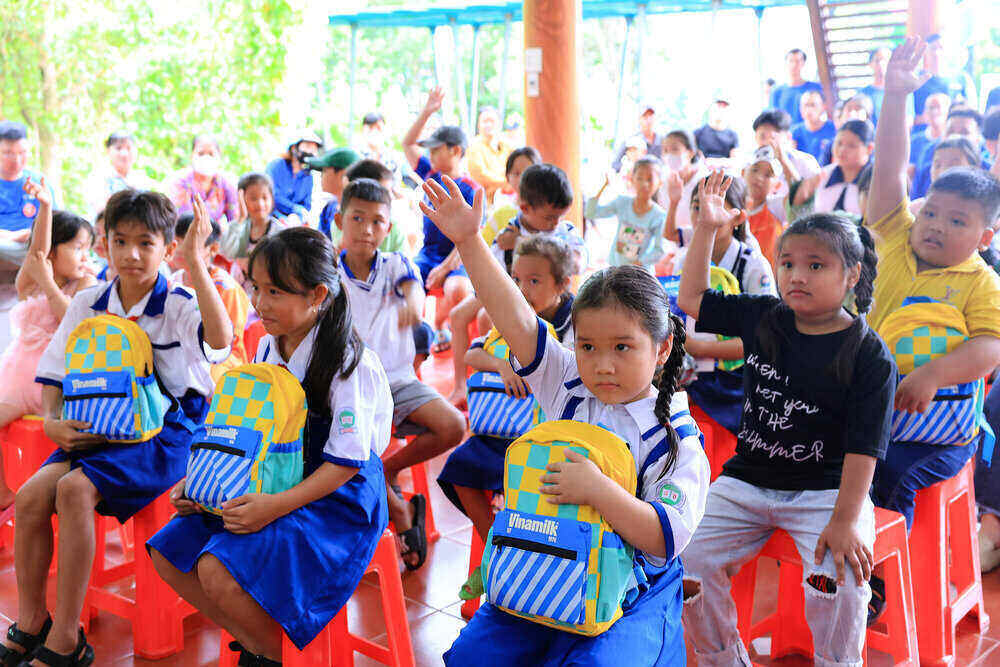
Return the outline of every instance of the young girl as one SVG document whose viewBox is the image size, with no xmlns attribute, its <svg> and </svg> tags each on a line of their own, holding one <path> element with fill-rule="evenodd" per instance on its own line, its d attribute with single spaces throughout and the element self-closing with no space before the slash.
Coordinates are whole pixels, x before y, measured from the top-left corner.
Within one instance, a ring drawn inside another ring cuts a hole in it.
<svg viewBox="0 0 1000 667">
<path fill-rule="evenodd" d="M 64 211 L 52 211 L 50 192 L 44 181 L 35 183 L 29 179 L 24 182 L 23 191 L 39 201 L 39 208 L 26 258 L 17 275 L 15 284 L 20 302 L 10 312 L 12 330 L 16 332 L 15 337 L 0 358 L 0 429 L 27 414 L 42 414 L 42 385 L 35 381 L 37 365 L 76 292 L 96 283 L 88 265 L 88 252 L 93 240 L 93 230 L 85 219 Z M 2 477 L 2 462 L 0 462 L 0 509 L 9 507 L 14 501 L 14 494 Z"/>
<path fill-rule="evenodd" d="M 734 605 L 729 597 L 730 575 L 757 553 L 777 527 L 792 535 L 804 563 L 805 612 L 813 634 L 816 664 L 860 664 L 865 631 L 874 535 L 874 509 L 868 496 L 876 461 L 886 451 L 896 378 L 895 366 L 883 343 L 867 325 L 863 315 L 854 316 L 842 306 L 852 291 L 858 311 L 864 314 L 871 305 L 876 262 L 872 239 L 866 230 L 840 215 L 816 214 L 796 221 L 783 233 L 778 246 L 778 285 L 781 296 L 723 295 L 707 289 L 713 237 L 739 214 L 724 208 L 724 195 L 729 182 L 716 172 L 702 186 L 699 217 L 680 284 L 679 306 L 697 319 L 700 330 L 742 338 L 745 358 L 744 379 L 745 404 L 735 454 L 710 490 L 705 516 L 685 554 L 684 625 L 701 665 L 752 665 L 739 636 Z"/>
<path fill-rule="evenodd" d="M 477 193 L 473 208 L 466 205 L 456 184 L 446 178 L 447 191 L 436 183 L 424 183 L 427 201 L 421 205 L 424 212 L 455 244 L 481 299 L 510 349 L 510 365 L 530 386 L 547 417 L 573 419 L 607 427 L 629 442 L 639 473 L 640 496 L 631 495 L 601 473 L 590 461 L 570 451 L 565 462 L 550 464 L 539 491 L 553 503 L 588 504 L 598 510 L 621 538 L 637 548 L 637 576 L 645 580 L 625 604 L 624 616 L 597 638 L 586 638 L 512 616 L 488 603 L 481 607 L 444 657 L 445 665 L 610 664 L 675 665 L 684 663 L 685 649 L 679 622 L 681 566 L 677 558 L 701 517 L 709 472 L 696 427 L 687 412 L 683 394 L 675 394 L 684 353 L 684 328 L 678 319 L 669 315 L 665 291 L 649 273 L 635 266 L 614 267 L 598 272 L 583 285 L 573 305 L 575 352 L 567 349 L 549 335 L 533 309 L 478 235 L 483 206 L 482 193 Z"/>
<path fill-rule="evenodd" d="M 570 289 L 570 281 L 576 270 L 576 259 L 571 248 L 559 238 L 551 235 L 538 235 L 523 239 L 516 248 L 511 274 L 521 293 L 539 317 L 552 324 L 558 339 L 565 347 L 573 347 L 571 311 L 574 299 Z M 502 493 L 504 454 L 512 440 L 475 434 L 450 454 L 437 480 L 447 497 L 470 518 L 480 537 L 485 540 L 494 518 L 492 508 L 482 491 Z M 515 372 L 508 361 L 497 357 L 484 350 L 485 336 L 474 341 L 465 356 L 465 362 L 477 370 L 497 373 L 502 377 L 509 397 L 522 398 L 532 392 Z M 464 600 L 479 597 L 484 592 L 478 567 L 463 586 L 460 595 Z"/>
<path fill-rule="evenodd" d="M 248 259 L 256 246 L 263 238 L 277 233 L 288 226 L 273 215 L 274 205 L 273 185 L 269 176 L 261 173 L 251 172 L 241 177 L 238 183 L 241 219 L 233 222 L 225 229 L 220 245 L 220 251 L 227 258 L 234 261 L 233 275 L 249 294 L 253 290 L 248 271 Z"/>
<path fill-rule="evenodd" d="M 230 633 L 238 641 L 242 664 L 266 666 L 280 664 L 283 630 L 301 650 L 333 619 L 354 591 L 368 565 L 388 519 L 380 454 L 389 442 L 393 403 L 386 376 L 376 356 L 362 344 L 352 327 L 348 299 L 340 283 L 331 244 L 320 231 L 298 226 L 263 240 L 250 256 L 250 274 L 254 287 L 254 304 L 267 330 L 254 361 L 284 366 L 303 383 L 310 411 L 307 423 L 304 481 L 279 495 L 249 494 L 227 501 L 221 517 L 199 511 L 199 507 L 184 497 L 184 479 L 170 493 L 179 514 L 148 542 L 156 570 L 180 595 Z"/>
<path fill-rule="evenodd" d="M 874 149 L 874 128 L 868 121 L 850 120 L 841 127 L 835 136 L 833 146 L 833 162 L 822 169 L 818 174 L 791 186 L 788 198 L 792 218 L 811 212 L 820 213 L 842 211 L 859 216 L 863 215 L 859 202 L 857 179 L 861 171 L 868 163 Z"/>
<path fill-rule="evenodd" d="M 743 360 L 744 352 L 742 341 L 737 337 L 720 341 L 715 334 L 695 332 L 695 318 L 688 317 L 686 322 L 688 334 L 685 350 L 696 359 L 697 379 L 685 388 L 692 402 L 718 423 L 733 433 L 737 432 L 743 407 L 743 369 L 727 370 L 717 368 L 717 361 Z M 710 256 L 713 265 L 727 270 L 738 280 L 740 293 L 747 294 L 776 296 L 771 264 L 756 246 L 748 242 L 747 225 L 744 217 L 746 188 L 742 179 L 734 178 L 725 194 L 724 209 L 732 215 L 727 225 L 720 227 L 716 233 Z M 696 229 L 699 224 L 701 209 L 701 187 L 694 191 L 691 200 L 691 216 Z M 675 261 L 674 273 L 682 276 L 690 251 L 684 248 Z"/>
<path fill-rule="evenodd" d="M 665 168 L 665 174 L 659 196 L 659 202 L 666 202 L 668 224 L 673 224 L 674 228 L 691 229 L 691 223 L 689 203 L 691 195 L 705 172 L 693 134 L 688 131 L 677 129 L 666 135 L 663 140 L 663 160 Z"/>
<path fill-rule="evenodd" d="M 952 136 L 939 141 L 932 150 L 931 181 L 937 180 L 944 172 L 951 168 L 961 166 L 980 168 L 981 164 L 981 157 L 978 151 L 967 138 L 960 136 Z M 910 210 L 915 216 L 923 206 L 925 198 L 921 197 L 910 203 Z"/>
<path fill-rule="evenodd" d="M 598 201 L 610 182 L 606 176 L 603 186 L 595 196 L 586 201 L 585 216 L 590 219 L 613 216 L 618 218 L 618 228 L 611 246 L 608 262 L 612 267 L 630 264 L 644 267 L 652 273 L 654 266 L 664 254 L 663 235 L 666 213 L 653 199 L 660 186 L 661 161 L 653 156 L 645 156 L 635 161 L 630 175 L 635 196 L 621 195 L 608 204 L 600 205 Z"/>
</svg>

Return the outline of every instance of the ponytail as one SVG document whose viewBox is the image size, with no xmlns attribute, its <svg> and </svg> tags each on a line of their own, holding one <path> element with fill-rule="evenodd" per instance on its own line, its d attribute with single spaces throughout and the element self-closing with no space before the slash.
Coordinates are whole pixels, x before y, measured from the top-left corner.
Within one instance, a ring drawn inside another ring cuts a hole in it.
<svg viewBox="0 0 1000 667">
<path fill-rule="evenodd" d="M 332 294 L 328 295 L 318 320 L 318 328 L 310 358 L 310 362 L 303 381 L 303 385 L 311 410 L 321 414 L 325 417 L 330 417 L 329 390 L 335 376 L 345 379 L 351 375 L 359 363 L 364 347 L 362 342 L 352 325 L 350 304 L 345 291 L 338 282 L 336 295 Z"/>
</svg>

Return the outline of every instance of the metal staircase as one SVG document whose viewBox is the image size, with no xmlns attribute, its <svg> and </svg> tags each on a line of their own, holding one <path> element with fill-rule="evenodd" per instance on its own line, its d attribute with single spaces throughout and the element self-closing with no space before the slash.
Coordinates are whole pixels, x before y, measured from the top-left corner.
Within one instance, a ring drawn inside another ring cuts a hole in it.
<svg viewBox="0 0 1000 667">
<path fill-rule="evenodd" d="M 868 61 L 870 50 L 880 46 L 893 47 L 905 37 L 907 26 L 908 0 L 806 0 L 810 14 L 818 71 L 829 100 L 846 99 L 872 81 Z"/>
</svg>

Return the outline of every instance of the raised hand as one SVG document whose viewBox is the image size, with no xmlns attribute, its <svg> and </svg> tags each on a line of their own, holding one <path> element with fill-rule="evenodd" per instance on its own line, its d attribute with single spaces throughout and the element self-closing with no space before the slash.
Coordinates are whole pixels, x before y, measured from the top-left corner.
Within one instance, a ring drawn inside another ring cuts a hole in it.
<svg viewBox="0 0 1000 667">
<path fill-rule="evenodd" d="M 430 90 L 423 110 L 428 114 L 432 114 L 441 109 L 445 95 L 443 88 L 438 86 Z"/>
<path fill-rule="evenodd" d="M 476 190 L 472 207 L 467 204 L 459 188 L 449 176 L 442 176 L 447 190 L 431 178 L 425 181 L 423 187 L 428 201 L 419 203 L 422 212 L 456 245 L 478 236 L 484 209 L 483 189 Z"/>
<path fill-rule="evenodd" d="M 41 205 L 51 207 L 52 203 L 51 193 L 46 185 L 44 175 L 38 183 L 33 182 L 29 176 L 22 186 L 25 193 L 39 201 Z"/>
<path fill-rule="evenodd" d="M 212 230 L 211 221 L 204 202 L 199 194 L 194 194 L 191 199 L 194 219 L 189 228 L 180 250 L 188 267 L 194 266 L 200 261 L 201 251 L 210 235 Z"/>
<path fill-rule="evenodd" d="M 668 198 L 672 202 L 679 202 L 683 195 L 683 182 L 680 175 L 676 171 L 671 171 L 666 178 L 666 182 Z"/>
<path fill-rule="evenodd" d="M 910 94 L 922 86 L 932 75 L 927 72 L 921 73 L 920 68 L 927 46 L 920 36 L 908 38 L 894 50 L 886 69 L 885 80 L 885 92 L 895 92 L 905 94 Z"/>
<path fill-rule="evenodd" d="M 40 288 L 55 283 L 52 262 L 43 250 L 28 252 L 22 265 L 22 269 L 27 276 Z"/>
<path fill-rule="evenodd" d="M 725 176 L 723 171 L 715 171 L 703 180 L 699 187 L 699 201 L 700 207 L 697 219 L 699 225 L 705 225 L 712 228 L 722 228 L 732 224 L 740 216 L 741 211 L 737 209 L 729 210 L 725 208 L 725 195 L 732 182 L 732 178 Z"/>
</svg>

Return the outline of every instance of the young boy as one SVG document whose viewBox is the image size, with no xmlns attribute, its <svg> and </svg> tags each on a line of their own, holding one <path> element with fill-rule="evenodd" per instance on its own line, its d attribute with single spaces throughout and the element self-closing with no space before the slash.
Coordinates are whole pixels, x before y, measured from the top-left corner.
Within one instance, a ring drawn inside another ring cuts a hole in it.
<svg viewBox="0 0 1000 667">
<path fill-rule="evenodd" d="M 352 309 L 355 326 L 364 343 L 377 353 L 385 369 L 394 401 L 393 423 L 397 435 L 417 435 L 413 440 L 383 461 L 388 486 L 389 515 L 405 547 L 403 557 L 408 570 L 420 568 L 426 558 L 427 541 L 424 523 L 425 498 L 416 495 L 407 505 L 393 489 L 399 471 L 432 458 L 458 445 L 464 435 L 465 421 L 462 415 L 435 391 L 417 379 L 413 366 L 415 351 L 412 327 L 419 323 L 423 305 L 423 289 L 413 265 L 402 253 L 383 253 L 377 249 L 388 234 L 392 224 L 390 217 L 391 196 L 388 190 L 374 180 L 361 178 L 350 183 L 343 192 L 342 207 L 334 219 L 342 234 L 339 270 Z"/>
<path fill-rule="evenodd" d="M 331 150 L 316 158 L 306 160 L 310 168 L 321 172 L 321 188 L 330 198 L 320 211 L 317 229 L 329 237 L 332 231 L 334 216 L 340 208 L 340 198 L 347 181 L 345 173 L 348 167 L 361 159 L 361 155 L 356 151 L 350 148 L 340 147 Z"/>
<path fill-rule="evenodd" d="M 804 120 L 791 128 L 791 135 L 796 144 L 797 149 L 810 154 L 818 160 L 822 157 L 823 141 L 832 141 L 836 133 L 836 126 L 828 117 L 825 108 L 823 94 L 818 91 L 808 91 L 802 95 L 800 102 L 801 114 Z"/>
<path fill-rule="evenodd" d="M 76 295 L 38 365 L 36 381 L 43 383 L 44 432 L 59 447 L 17 493 L 16 554 L 19 605 L 17 622 L 0 651 L 0 661 L 14 665 L 16 654 L 39 647 L 34 656 L 46 664 L 78 664 L 72 660 L 94 655 L 78 625 L 94 556 L 94 510 L 124 522 L 184 477 L 194 425 L 203 421 L 208 409 L 207 397 L 212 391 L 209 364 L 228 357 L 233 327 L 199 250 L 210 233 L 209 214 L 200 198 L 192 202 L 196 218 L 182 248 L 195 294 L 182 287 L 171 288 L 159 271 L 160 263 L 175 251 L 174 230 L 176 211 L 169 199 L 160 193 L 130 190 L 117 191 L 109 200 L 104 214 L 112 264 L 120 274 L 112 283 L 101 283 Z M 134 320 L 151 339 L 155 369 L 175 408 L 166 415 L 162 431 L 151 440 L 137 444 L 107 443 L 103 436 L 89 432 L 89 423 L 62 419 L 65 348 L 71 332 L 84 319 L 107 313 Z M 49 620 L 45 591 L 53 550 L 52 514 L 59 514 L 59 565 L 56 616 Z"/>
<path fill-rule="evenodd" d="M 479 185 L 462 174 L 460 168 L 468 141 L 463 130 L 456 126 L 440 126 L 429 139 L 420 141 L 419 138 L 431 116 L 441 108 L 444 97 L 441 87 L 431 90 L 424 107 L 402 140 L 404 152 L 411 166 L 420 177 L 442 183 L 442 176 L 449 176 L 459 187 L 465 200 L 471 205 Z M 435 352 L 443 352 L 451 348 L 451 331 L 445 327 L 445 321 L 451 309 L 472 292 L 472 287 L 456 253 L 451 255 L 454 245 L 429 218 L 423 216 L 424 244 L 415 260 L 425 287 L 429 289 L 442 288 L 444 297 L 438 300 L 435 307 Z M 429 156 L 423 155 L 421 148 L 428 148 Z"/>
<path fill-rule="evenodd" d="M 788 194 L 788 184 L 811 177 L 821 170 L 816 158 L 809 154 L 791 147 L 789 132 L 792 120 L 789 114 L 779 109 L 766 109 L 758 115 L 752 124 L 756 143 L 758 147 L 768 146 L 772 148 L 782 167 L 781 184 L 777 193 L 783 197 Z"/>
<path fill-rule="evenodd" d="M 221 363 L 211 365 L 211 374 L 213 382 L 217 382 L 223 373 L 232 368 L 250 362 L 256 351 L 251 352 L 246 349 L 244 335 L 250 309 L 250 302 L 247 294 L 230 273 L 212 263 L 214 258 L 219 252 L 220 227 L 216 221 L 211 221 L 211 231 L 199 251 L 202 260 L 208 268 L 213 283 L 218 292 L 233 326 L 234 336 L 229 357 Z M 194 287 L 190 273 L 186 270 L 187 262 L 181 253 L 174 253 L 169 263 L 170 267 L 174 272 L 170 279 L 172 284 L 181 284 L 189 288 Z M 182 214 L 178 219 L 175 229 L 175 237 L 178 243 L 183 246 L 194 217 L 190 214 Z"/>
<path fill-rule="evenodd" d="M 926 202 L 915 218 L 909 211 L 904 170 L 909 146 L 905 122 L 906 98 L 927 78 L 916 73 L 925 47 L 919 38 L 912 38 L 894 51 L 887 69 L 884 99 L 876 137 L 875 162 L 865 221 L 877 238 L 878 274 L 874 287 L 874 306 L 868 321 L 876 331 L 907 297 L 926 297 L 952 305 L 963 315 L 970 338 L 949 352 L 917 367 L 903 378 L 896 391 L 895 410 L 907 413 L 926 413 L 939 388 L 982 379 L 1000 363 L 1000 279 L 976 252 L 989 246 L 1000 210 L 1000 181 L 979 169 L 956 167 L 932 183 Z M 978 437 L 960 446 L 894 441 L 875 471 L 873 496 L 877 505 L 903 513 L 908 525 L 912 524 L 915 492 L 956 474 L 975 452 Z"/>
<path fill-rule="evenodd" d="M 392 194 L 394 182 L 394 177 L 392 171 L 382 163 L 372 159 L 362 159 L 351 166 L 346 170 L 345 175 L 348 183 L 352 182 L 361 178 L 367 178 L 375 181 Z M 392 224 L 386 238 L 379 247 L 380 251 L 385 253 L 392 252 L 403 252 L 406 245 L 406 239 L 398 225 Z M 340 247 L 341 241 L 341 231 L 334 225 L 330 230 L 330 237 L 335 247 Z"/>
<path fill-rule="evenodd" d="M 772 268 L 776 269 L 774 253 L 777 241 L 788 222 L 782 196 L 776 194 L 781 184 L 782 167 L 771 146 L 763 146 L 756 150 L 750 163 L 744 170 L 743 174 L 747 187 L 746 207 L 750 232 L 760 245 L 761 251 L 771 264 Z"/>
</svg>

